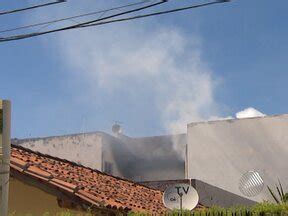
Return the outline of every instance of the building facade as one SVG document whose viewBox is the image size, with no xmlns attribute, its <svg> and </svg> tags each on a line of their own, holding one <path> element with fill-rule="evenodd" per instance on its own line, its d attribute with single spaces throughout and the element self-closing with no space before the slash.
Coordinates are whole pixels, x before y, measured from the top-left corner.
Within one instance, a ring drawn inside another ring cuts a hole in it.
<svg viewBox="0 0 288 216">
<path fill-rule="evenodd" d="M 119 134 L 117 137 L 101 132 L 95 132 L 91 133 L 77 134 L 42 138 L 22 139 L 13 139 L 12 143 L 38 152 L 60 158 L 69 160 L 88 167 L 116 176 L 136 181 L 168 180 L 175 179 L 183 179 L 185 176 L 185 156 L 186 134 L 171 136 L 159 136 L 153 137 L 133 138 Z"/>
<path fill-rule="evenodd" d="M 272 116 L 242 119 L 238 119 L 197 123 L 188 124 L 188 136 L 187 140 L 188 144 L 188 178 L 192 178 L 200 180 L 238 195 L 244 196 L 240 191 L 240 180 L 243 175 L 250 171 L 258 172 L 264 181 L 264 186 L 262 192 L 249 198 L 256 201 L 273 200 L 266 186 L 274 187 L 278 180 L 282 181 L 286 191 L 288 190 L 288 185 L 286 184 L 288 177 L 288 115 L 279 115 L 277 116 Z"/>
<path fill-rule="evenodd" d="M 263 117 L 194 123 L 188 125 L 187 134 L 134 138 L 119 134 L 114 136 L 101 132 L 97 132 L 44 138 L 26 139 L 20 140 L 14 139 L 13 143 L 38 152 L 60 158 L 69 160 L 88 167 L 116 176 L 138 182 L 174 180 L 181 179 L 195 179 L 239 196 L 251 199 L 255 201 L 272 200 L 266 185 L 273 187 L 278 180 L 285 182 L 288 178 L 288 115 Z M 265 185 L 260 193 L 249 197 L 240 192 L 240 178 L 249 171 L 254 171 L 259 173 L 263 180 Z M 288 185 L 283 185 L 287 191 Z"/>
</svg>

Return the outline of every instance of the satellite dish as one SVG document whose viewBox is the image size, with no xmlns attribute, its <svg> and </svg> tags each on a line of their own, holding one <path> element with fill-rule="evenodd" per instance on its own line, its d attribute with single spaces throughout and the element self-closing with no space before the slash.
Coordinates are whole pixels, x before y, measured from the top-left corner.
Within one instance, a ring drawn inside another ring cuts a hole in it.
<svg viewBox="0 0 288 216">
<path fill-rule="evenodd" d="M 176 209 L 180 209 L 193 210 L 197 205 L 199 201 L 199 196 L 197 192 L 191 185 L 187 184 L 176 184 L 178 185 L 171 186 L 166 189 L 163 195 L 163 202 L 166 208 L 171 209 L 171 210 Z"/>
<path fill-rule="evenodd" d="M 120 125 L 118 124 L 114 124 L 112 127 L 112 132 L 116 134 L 118 134 L 122 133 L 122 129 Z"/>
</svg>

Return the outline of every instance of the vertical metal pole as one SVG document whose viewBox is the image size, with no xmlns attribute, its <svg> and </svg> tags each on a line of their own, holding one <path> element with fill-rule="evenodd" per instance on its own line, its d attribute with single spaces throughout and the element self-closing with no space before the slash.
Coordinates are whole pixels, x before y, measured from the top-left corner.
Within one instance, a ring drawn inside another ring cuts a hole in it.
<svg viewBox="0 0 288 216">
<path fill-rule="evenodd" d="M 11 142 L 10 138 L 11 118 L 11 105 L 10 101 L 5 100 L 0 102 L 2 104 L 3 116 L 2 140 L 0 141 L 2 144 L 2 159 L 0 162 L 0 185 L 2 190 L 0 192 L 1 192 L 0 205 L 0 215 L 3 216 L 7 216 L 8 214 L 8 204 L 9 184 L 10 162 Z"/>
<path fill-rule="evenodd" d="M 182 201 L 183 203 L 182 196 L 183 198 L 183 193 L 179 193 L 180 199 L 180 208 L 181 216 L 182 216 L 183 205 Z"/>
</svg>

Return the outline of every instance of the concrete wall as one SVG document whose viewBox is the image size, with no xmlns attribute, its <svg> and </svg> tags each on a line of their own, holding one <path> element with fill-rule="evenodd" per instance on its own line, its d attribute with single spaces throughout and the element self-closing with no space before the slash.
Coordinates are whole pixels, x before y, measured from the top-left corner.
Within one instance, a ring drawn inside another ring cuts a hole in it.
<svg viewBox="0 0 288 216">
<path fill-rule="evenodd" d="M 26 148 L 56 157 L 64 159 L 78 163 L 85 166 L 105 172 L 112 175 L 123 177 L 121 170 L 118 169 L 122 166 L 117 162 L 121 160 L 122 155 L 119 149 L 121 141 L 110 135 L 100 132 L 95 132 L 93 133 L 88 133 L 67 135 L 41 138 L 25 139 L 17 140 L 19 139 L 13 139 L 12 143 L 16 145 L 20 145 Z M 111 171 L 105 170 L 105 164 L 108 163 L 112 165 Z"/>
<path fill-rule="evenodd" d="M 59 136 L 43 138 L 38 138 L 18 140 L 13 139 L 12 144 L 20 145 L 26 148 L 56 157 L 69 160 L 95 169 L 102 170 L 102 139 L 103 137 L 101 133 L 92 133 L 90 134 L 80 134 L 63 136 Z"/>
<path fill-rule="evenodd" d="M 240 192 L 238 187 L 241 176 L 246 172 L 252 170 L 257 171 L 263 177 L 265 184 L 274 187 L 278 177 L 282 181 L 286 191 L 288 190 L 288 131 L 288 115 L 234 120 L 216 121 L 212 122 L 194 123 L 188 125 L 188 177 L 201 180 L 215 186 L 244 197 Z M 271 200 L 270 195 L 265 187 L 262 193 L 252 199 L 256 201 Z"/>
<path fill-rule="evenodd" d="M 110 136 L 104 136 L 102 140 L 102 171 L 108 174 L 110 174 L 114 176 L 123 177 L 127 177 L 124 175 L 125 171 L 126 167 L 127 167 L 125 163 L 124 163 L 127 157 L 127 152 L 123 152 L 123 143 L 118 139 L 114 137 Z M 111 168 L 110 170 L 105 170 L 107 169 L 107 165 L 105 164 L 110 164 Z"/>
<path fill-rule="evenodd" d="M 163 180 L 180 179 L 184 178 L 185 174 L 185 160 L 184 160 L 186 140 L 186 134 L 179 134 L 181 135 L 167 136 L 144 137 L 142 138 L 131 138 L 123 136 L 118 138 L 123 141 L 124 145 L 121 150 L 118 151 L 118 155 L 121 152 L 125 152 L 126 156 L 125 161 L 126 168 L 124 171 L 125 176 L 135 181 L 148 181 Z"/>
<path fill-rule="evenodd" d="M 199 195 L 199 201 L 202 205 L 210 207 L 213 206 L 228 207 L 239 206 L 251 206 L 257 203 L 251 200 L 233 193 L 227 191 L 222 189 L 198 180 L 192 180 L 191 184 L 197 191 Z"/>
<path fill-rule="evenodd" d="M 178 180 L 156 181 L 144 182 L 140 182 L 140 184 L 142 184 L 146 186 L 151 188 L 160 190 L 164 192 L 167 188 L 173 186 L 177 184 L 191 184 L 196 190 L 199 196 L 199 203 L 207 207 L 215 206 L 216 205 L 222 207 L 232 207 L 238 205 L 240 205 L 251 206 L 255 204 L 255 202 L 245 198 L 229 192 L 222 189 L 206 183 L 198 180 L 192 179 L 193 180 L 185 179 L 180 179 Z"/>
</svg>

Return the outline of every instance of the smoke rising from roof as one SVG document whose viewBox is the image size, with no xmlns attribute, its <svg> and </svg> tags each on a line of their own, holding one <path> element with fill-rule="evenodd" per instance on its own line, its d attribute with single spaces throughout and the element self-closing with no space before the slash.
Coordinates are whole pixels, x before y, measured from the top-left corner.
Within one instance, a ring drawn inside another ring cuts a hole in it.
<svg viewBox="0 0 288 216">
<path fill-rule="evenodd" d="M 146 108 L 152 106 L 158 117 L 155 121 L 162 121 L 163 130 L 170 134 L 186 133 L 188 123 L 209 119 L 213 116 L 218 116 L 217 105 L 214 96 L 218 78 L 213 75 L 213 71 L 203 59 L 202 54 L 201 38 L 196 35 L 187 35 L 179 28 L 165 24 L 157 23 L 156 19 L 146 19 L 148 20 L 106 26 L 62 33 L 50 38 L 56 46 L 61 55 L 63 63 L 72 70 L 71 76 L 77 80 L 81 80 L 86 83 L 84 91 L 82 86 L 74 93 L 78 97 L 84 97 L 91 101 L 95 101 L 102 93 L 112 100 L 121 96 L 123 103 L 127 103 L 126 109 L 134 109 L 134 104 L 141 103 L 142 107 L 138 112 L 148 116 L 151 113 L 145 113 Z M 53 16 L 59 14 L 70 14 L 71 10 L 56 9 L 49 14 Z M 80 3 L 74 2 L 74 13 L 82 8 Z M 92 1 L 94 8 L 99 4 Z M 87 92 L 87 85 L 90 91 Z M 118 119 L 126 118 L 124 116 Z"/>
<path fill-rule="evenodd" d="M 211 71 L 201 57 L 201 45 L 197 38 L 192 38 L 188 39 L 180 30 L 168 28 L 154 31 L 153 34 L 145 34 L 145 30 L 140 32 L 132 25 L 125 29 L 125 33 L 121 32 L 117 33 L 112 30 L 105 29 L 105 34 L 100 39 L 93 42 L 93 46 L 90 44 L 81 44 L 80 48 L 73 46 L 75 39 L 65 35 L 63 39 L 65 55 L 69 58 L 65 60 L 70 64 L 78 68 L 82 78 L 86 78 L 88 82 L 92 82 L 96 84 L 93 88 L 100 88 L 113 94 L 122 88 L 127 89 L 131 94 L 132 101 L 137 94 L 140 101 L 142 95 L 149 94 L 153 98 L 160 117 L 167 132 L 172 133 L 181 133 L 186 132 L 186 126 L 189 122 L 202 120 L 210 117 L 210 115 L 216 115 L 216 104 L 213 93 L 216 84 Z M 94 36 L 90 35 L 81 34 L 85 41 L 91 41 Z M 136 87 L 137 85 L 146 87 L 145 91 Z M 113 38 L 115 34 L 119 34 L 116 42 Z M 107 41 L 112 40 L 112 44 Z"/>
</svg>

